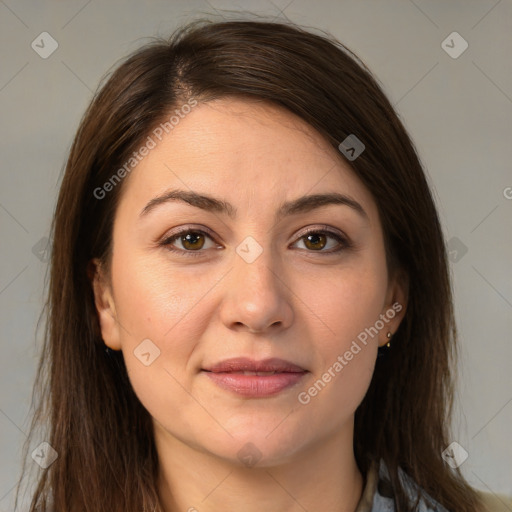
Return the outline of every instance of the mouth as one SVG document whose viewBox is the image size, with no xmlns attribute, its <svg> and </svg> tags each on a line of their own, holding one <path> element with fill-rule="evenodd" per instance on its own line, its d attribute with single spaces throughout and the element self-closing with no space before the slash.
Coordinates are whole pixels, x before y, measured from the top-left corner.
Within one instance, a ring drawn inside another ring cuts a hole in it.
<svg viewBox="0 0 512 512">
<path fill-rule="evenodd" d="M 249 398 L 261 398 L 275 395 L 299 383 L 309 371 L 291 362 L 275 358 L 262 361 L 257 361 L 246 358 L 236 358 L 223 361 L 207 368 L 201 369 L 203 373 L 219 387 L 232 393 Z"/>
</svg>

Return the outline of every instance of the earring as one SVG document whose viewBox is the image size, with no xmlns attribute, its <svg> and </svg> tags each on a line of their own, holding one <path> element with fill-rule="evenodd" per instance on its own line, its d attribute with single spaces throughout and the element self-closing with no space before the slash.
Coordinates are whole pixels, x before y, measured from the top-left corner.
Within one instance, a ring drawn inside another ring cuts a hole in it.
<svg viewBox="0 0 512 512">
<path fill-rule="evenodd" d="M 392 336 L 391 332 L 388 332 L 387 335 L 388 342 L 385 345 L 378 348 L 378 357 L 382 357 L 386 355 L 390 348 L 391 344 L 389 340 L 390 340 Z"/>
</svg>

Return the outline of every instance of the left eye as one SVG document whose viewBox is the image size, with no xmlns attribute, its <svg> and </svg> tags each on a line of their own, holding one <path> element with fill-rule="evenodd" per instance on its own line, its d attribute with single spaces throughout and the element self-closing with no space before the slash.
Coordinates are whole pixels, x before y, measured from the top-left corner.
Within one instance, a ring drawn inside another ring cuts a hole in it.
<svg viewBox="0 0 512 512">
<path fill-rule="evenodd" d="M 332 253 L 338 252 L 347 247 L 348 247 L 348 242 L 340 235 L 331 231 L 319 230 L 311 230 L 301 236 L 298 241 L 304 240 L 304 244 L 306 248 L 317 252 Z M 340 247 L 336 248 L 333 250 L 323 250 L 327 245 L 327 241 L 329 238 L 334 239 Z"/>
<path fill-rule="evenodd" d="M 192 256 L 199 256 L 203 249 L 215 247 L 215 243 L 212 236 L 203 230 L 197 230 L 187 229 L 172 235 L 162 241 L 161 245 L 166 246 L 171 252 L 175 252 Z M 303 241 L 306 249 L 313 252 L 330 253 L 336 253 L 344 249 L 350 247 L 348 241 L 339 234 L 328 230 L 317 230 L 311 230 L 301 235 L 295 243 Z M 330 250 L 324 250 L 328 245 L 328 238 L 337 241 L 338 249 L 335 244 L 327 249 Z M 205 240 L 208 239 L 213 243 L 210 247 L 205 247 Z M 174 243 L 179 241 L 183 248 L 177 248 Z"/>
</svg>

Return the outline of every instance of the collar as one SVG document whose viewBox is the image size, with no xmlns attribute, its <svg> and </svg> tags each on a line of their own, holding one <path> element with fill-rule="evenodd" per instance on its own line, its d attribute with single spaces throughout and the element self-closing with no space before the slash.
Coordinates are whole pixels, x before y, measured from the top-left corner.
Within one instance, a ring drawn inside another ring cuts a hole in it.
<svg viewBox="0 0 512 512">
<path fill-rule="evenodd" d="M 389 472 L 382 458 L 379 462 L 373 461 L 366 475 L 363 492 L 355 512 L 395 512 L 394 490 L 389 476 Z M 405 490 L 411 501 L 415 501 L 418 492 L 421 496 L 417 512 L 449 512 L 443 506 L 438 503 L 424 491 L 399 467 L 398 473 Z M 426 498 L 433 503 L 433 508 L 427 504 Z"/>
</svg>

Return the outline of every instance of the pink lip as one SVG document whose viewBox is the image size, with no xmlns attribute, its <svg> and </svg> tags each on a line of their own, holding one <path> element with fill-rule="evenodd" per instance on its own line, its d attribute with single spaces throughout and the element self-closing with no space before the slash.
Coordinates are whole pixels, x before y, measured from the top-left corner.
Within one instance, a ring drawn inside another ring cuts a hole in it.
<svg viewBox="0 0 512 512">
<path fill-rule="evenodd" d="M 308 371 L 299 366 L 284 360 L 275 358 L 261 361 L 257 361 L 246 358 L 235 358 L 220 362 L 207 369 L 203 369 L 204 373 L 220 387 L 246 397 L 262 397 L 274 395 L 298 383 Z M 277 372 L 271 375 L 245 375 L 243 371 L 260 372 Z"/>
</svg>

